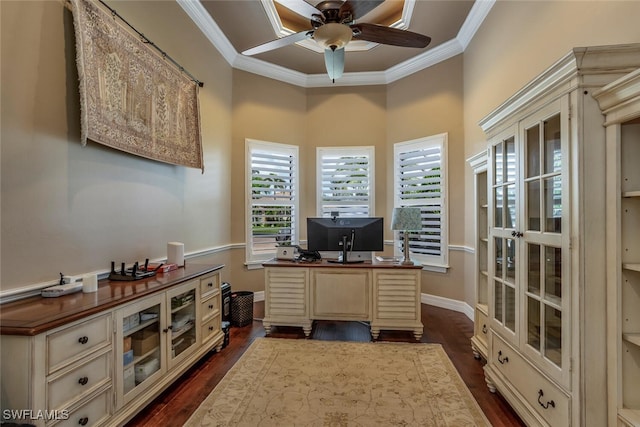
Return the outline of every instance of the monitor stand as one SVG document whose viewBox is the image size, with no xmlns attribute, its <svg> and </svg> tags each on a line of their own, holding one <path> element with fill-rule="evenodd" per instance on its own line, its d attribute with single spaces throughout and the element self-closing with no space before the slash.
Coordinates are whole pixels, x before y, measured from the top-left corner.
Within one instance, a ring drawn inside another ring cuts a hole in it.
<svg viewBox="0 0 640 427">
<path fill-rule="evenodd" d="M 348 260 L 347 240 L 347 236 L 342 236 L 342 247 L 341 260 L 340 257 L 336 260 L 328 260 L 328 262 L 332 263 L 349 264 L 353 264 L 364 263 L 364 260 Z"/>
</svg>

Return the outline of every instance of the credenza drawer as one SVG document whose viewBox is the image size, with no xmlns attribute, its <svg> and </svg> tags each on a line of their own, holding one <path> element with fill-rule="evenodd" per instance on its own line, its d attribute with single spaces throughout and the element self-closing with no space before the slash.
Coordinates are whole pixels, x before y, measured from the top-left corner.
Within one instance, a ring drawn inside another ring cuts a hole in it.
<svg viewBox="0 0 640 427">
<path fill-rule="evenodd" d="M 214 317 L 202 324 L 201 329 L 202 342 L 204 343 L 216 335 L 217 332 L 220 331 L 221 325 L 221 320 L 219 315 Z"/>
<path fill-rule="evenodd" d="M 492 341 L 492 353 L 490 363 L 498 371 L 513 385 L 528 404 L 532 408 L 542 417 L 549 426 L 570 426 L 570 397 L 528 362 L 512 347 L 500 338 L 497 333 L 492 333 L 491 337 Z"/>
<path fill-rule="evenodd" d="M 200 279 L 200 291 L 201 297 L 205 297 L 208 295 L 220 290 L 220 274 L 215 273 Z"/>
<path fill-rule="evenodd" d="M 201 319 L 205 320 L 214 315 L 219 314 L 221 305 L 220 304 L 220 292 L 208 298 L 201 303 Z"/>
<path fill-rule="evenodd" d="M 70 413 L 68 418 L 55 425 L 57 427 L 97 426 L 105 423 L 110 415 L 111 411 L 111 400 L 112 388 L 110 387 Z"/>
<path fill-rule="evenodd" d="M 476 307 L 475 310 L 475 317 L 476 321 L 474 325 L 475 331 L 474 336 L 478 337 L 484 344 L 484 345 L 488 345 L 488 335 L 489 327 L 488 318 L 486 314 L 481 310 Z"/>
<path fill-rule="evenodd" d="M 62 367 L 70 364 L 102 346 L 109 345 L 111 340 L 111 315 L 104 315 L 62 330 L 47 336 L 47 347 L 48 373 L 52 373 Z"/>
<path fill-rule="evenodd" d="M 61 409 L 67 406 L 71 402 L 78 399 L 110 381 L 111 377 L 110 361 L 112 356 L 111 352 L 107 352 L 68 372 L 49 379 L 47 386 L 47 407 L 50 409 Z"/>
</svg>

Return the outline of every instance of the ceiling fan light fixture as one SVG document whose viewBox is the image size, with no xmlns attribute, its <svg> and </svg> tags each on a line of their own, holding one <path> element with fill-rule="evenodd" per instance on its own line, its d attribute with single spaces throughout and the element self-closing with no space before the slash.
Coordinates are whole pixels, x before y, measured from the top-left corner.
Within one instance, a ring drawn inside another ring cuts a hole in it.
<svg viewBox="0 0 640 427">
<path fill-rule="evenodd" d="M 337 23 L 328 23 L 319 27 L 314 31 L 313 38 L 314 40 L 326 49 L 330 49 L 334 50 L 342 48 L 352 40 L 353 32 L 349 26 Z"/>
</svg>

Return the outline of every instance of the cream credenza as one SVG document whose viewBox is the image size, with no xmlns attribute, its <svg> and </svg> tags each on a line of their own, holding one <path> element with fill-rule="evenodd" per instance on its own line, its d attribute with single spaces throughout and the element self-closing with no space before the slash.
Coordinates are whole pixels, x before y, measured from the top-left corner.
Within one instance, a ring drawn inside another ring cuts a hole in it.
<svg viewBox="0 0 640 427">
<path fill-rule="evenodd" d="M 611 426 L 612 397 L 607 395 L 607 383 L 615 384 L 615 376 L 622 375 L 637 379 L 637 369 L 607 370 L 607 360 L 624 338 L 624 325 L 616 331 L 616 337 L 608 342 L 618 344 L 607 349 L 607 325 L 625 323 L 611 298 L 616 292 L 607 292 L 607 259 L 622 251 L 620 242 L 614 237 L 609 248 L 606 244 L 606 224 L 614 224 L 618 219 L 606 217 L 612 212 L 607 205 L 621 197 L 620 188 L 606 187 L 607 159 L 615 156 L 606 145 L 604 116 L 593 95 L 601 88 L 640 66 L 640 44 L 575 48 L 515 94 L 479 123 L 488 136 L 488 332 L 488 359 L 484 369 L 490 390 L 500 392 L 529 426 Z M 618 404 L 623 415 L 637 409 L 638 384 L 635 380 Z M 625 259 L 618 257 L 614 269 L 619 272 Z M 628 236 L 637 243 L 635 235 L 629 231 Z M 622 285 L 616 284 L 610 287 L 617 290 Z M 637 307 L 627 313 L 637 313 Z"/>
<path fill-rule="evenodd" d="M 22 422 L 38 426 L 121 425 L 131 418 L 200 358 L 213 349 L 221 350 L 224 336 L 221 330 L 220 275 L 223 265 L 203 265 L 189 264 L 183 268 L 149 279 L 130 282 L 100 281 L 98 292 L 71 294 L 56 298 L 33 297 L 5 304 L 0 309 L 0 360 L 2 421 Z M 137 346 L 127 355 L 133 340 Z"/>
<path fill-rule="evenodd" d="M 404 330 L 413 332 L 416 340 L 420 340 L 423 332 L 420 305 L 420 277 L 421 267 L 412 265 L 408 266 L 374 261 L 355 264 L 335 264 L 323 260 L 311 263 L 306 263 L 291 261 L 272 261 L 265 263 L 265 313 L 263 324 L 268 335 L 273 325 L 302 327 L 306 336 L 310 335 L 314 320 L 362 321 L 369 322 L 372 336 L 377 339 L 381 330 Z"/>
</svg>

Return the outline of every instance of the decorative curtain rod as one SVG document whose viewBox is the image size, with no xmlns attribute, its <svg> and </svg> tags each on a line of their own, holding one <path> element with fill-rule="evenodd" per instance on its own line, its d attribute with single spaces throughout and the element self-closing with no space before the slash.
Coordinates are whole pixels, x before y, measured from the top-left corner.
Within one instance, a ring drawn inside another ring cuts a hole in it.
<svg viewBox="0 0 640 427">
<path fill-rule="evenodd" d="M 116 10 L 107 5 L 103 0 L 99 0 L 100 3 L 108 9 L 114 17 L 116 16 L 130 28 L 138 34 L 141 38 L 143 43 L 148 44 L 157 50 L 161 54 L 164 59 L 167 59 L 173 63 L 180 71 L 184 73 L 200 87 L 204 86 L 203 82 L 197 79 L 182 66 L 178 63 L 164 51 L 157 46 L 157 45 L 147 38 L 144 34 L 139 31 L 120 15 L 118 14 Z"/>
</svg>

